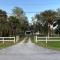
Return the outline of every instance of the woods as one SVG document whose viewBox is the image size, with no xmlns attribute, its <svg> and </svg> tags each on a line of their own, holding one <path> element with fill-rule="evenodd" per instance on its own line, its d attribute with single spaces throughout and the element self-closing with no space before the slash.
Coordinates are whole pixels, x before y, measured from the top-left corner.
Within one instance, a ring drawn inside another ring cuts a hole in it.
<svg viewBox="0 0 60 60">
<path fill-rule="evenodd" d="M 25 31 L 30 30 L 34 33 L 38 32 L 42 35 L 49 36 L 47 37 L 52 36 L 57 34 L 59 37 L 60 33 L 60 9 L 59 7 L 56 11 L 54 10 L 46 10 L 42 12 L 38 13 L 37 12 L 33 18 L 32 16 L 32 23 L 31 21 L 32 24 L 29 23 L 28 17 L 27 17 L 25 12 L 24 12 L 22 8 L 18 7 L 15 7 L 13 8 L 11 13 L 13 14 L 9 15 L 8 15 L 6 11 L 2 10 L 0 10 L 0 36 L 14 36 L 21 33 L 22 32 L 26 33 L 25 32 Z"/>
<path fill-rule="evenodd" d="M 33 25 L 35 31 L 37 29 L 38 32 L 39 30 L 40 34 L 42 34 L 49 37 L 50 36 L 57 34 L 60 35 L 60 9 L 55 10 L 57 11 L 51 10 L 46 10 L 42 12 L 37 14 L 32 18 L 35 18 L 31 20 L 33 20 Z"/>
<path fill-rule="evenodd" d="M 17 35 L 20 31 L 24 31 L 23 32 L 29 28 L 27 28 L 28 26 L 28 21 L 27 17 L 26 17 L 24 12 L 21 8 L 17 7 L 14 7 L 12 10 L 12 15 L 10 15 L 8 16 L 6 11 L 2 10 L 0 10 L 0 36 L 13 36 Z"/>
</svg>

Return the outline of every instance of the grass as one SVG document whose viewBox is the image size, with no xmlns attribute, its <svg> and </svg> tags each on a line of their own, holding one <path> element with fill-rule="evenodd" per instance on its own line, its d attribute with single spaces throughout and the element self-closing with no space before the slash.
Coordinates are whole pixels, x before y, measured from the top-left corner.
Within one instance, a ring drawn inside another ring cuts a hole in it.
<svg viewBox="0 0 60 60">
<path fill-rule="evenodd" d="M 26 43 L 27 43 L 29 38 L 29 37 L 23 42 Z"/>
<path fill-rule="evenodd" d="M 19 36 L 19 39 L 17 43 L 21 42 L 25 37 L 26 36 Z"/>
<path fill-rule="evenodd" d="M 34 43 L 45 48 L 54 49 L 55 50 L 59 50 L 60 52 L 60 41 L 48 41 L 46 44 L 46 41 L 38 41 L 37 44 L 35 40 L 32 36 L 31 38 L 33 43 Z M 50 39 L 53 40 L 60 40 L 58 39 Z M 39 40 L 39 39 L 38 38 L 38 40 Z M 44 40 L 44 39 L 43 38 L 43 40 Z"/>
<path fill-rule="evenodd" d="M 3 42 L 0 42 L 0 49 L 8 47 L 14 45 L 14 42 L 10 42 L 6 41 L 8 42 L 4 42 L 4 45 Z"/>
<path fill-rule="evenodd" d="M 60 50 L 60 42 L 58 41 L 49 41 L 47 44 L 44 40 L 44 42 L 42 41 L 40 42 L 35 43 L 40 46 L 41 46 L 52 49 L 59 50 Z"/>
<path fill-rule="evenodd" d="M 4 42 L 0 41 L 0 49 L 6 48 L 16 44 L 20 42 L 24 39 L 25 36 L 21 36 L 18 41 L 19 42 L 15 43 L 12 41 L 13 42 L 9 41 L 10 42 L 6 41 L 5 40 L 4 44 L 2 43 Z"/>
</svg>

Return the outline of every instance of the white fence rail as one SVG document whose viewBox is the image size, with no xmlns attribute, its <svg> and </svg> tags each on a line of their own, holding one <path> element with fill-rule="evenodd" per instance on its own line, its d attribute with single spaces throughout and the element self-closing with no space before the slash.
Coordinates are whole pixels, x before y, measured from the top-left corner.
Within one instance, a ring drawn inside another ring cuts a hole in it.
<svg viewBox="0 0 60 60">
<path fill-rule="evenodd" d="M 35 39 L 36 39 L 36 44 L 38 41 L 46 41 L 46 44 L 48 41 L 60 41 L 60 37 L 38 37 L 38 36 L 35 36 Z M 54 39 L 54 40 L 51 40 L 51 39 Z M 42 38 L 42 40 L 40 40 Z M 40 38 L 40 39 L 39 39 Z M 56 39 L 57 39 L 57 40 Z"/>
<path fill-rule="evenodd" d="M 3 43 L 3 45 L 5 41 L 13 41 L 15 44 L 15 37 L 0 37 L 0 41 L 4 42 Z"/>
</svg>

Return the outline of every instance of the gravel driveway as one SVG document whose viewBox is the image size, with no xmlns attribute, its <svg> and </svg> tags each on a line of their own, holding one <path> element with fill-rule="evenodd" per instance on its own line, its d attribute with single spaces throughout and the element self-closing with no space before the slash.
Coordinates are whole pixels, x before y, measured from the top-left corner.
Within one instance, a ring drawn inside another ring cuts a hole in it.
<svg viewBox="0 0 60 60">
<path fill-rule="evenodd" d="M 19 43 L 17 44 L 8 48 L 0 50 L 0 60 L 60 60 L 60 52 L 56 51 L 55 51 L 41 47 L 38 46 L 32 43 L 31 44 L 31 40 L 30 37 L 28 43 L 21 43 L 23 44 Z M 26 38 L 25 37 L 25 39 L 26 39 Z"/>
</svg>

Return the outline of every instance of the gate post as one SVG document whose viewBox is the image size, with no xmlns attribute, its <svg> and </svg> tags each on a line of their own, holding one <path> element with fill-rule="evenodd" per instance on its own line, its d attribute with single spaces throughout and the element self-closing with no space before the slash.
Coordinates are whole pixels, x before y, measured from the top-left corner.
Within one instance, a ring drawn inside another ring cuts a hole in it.
<svg viewBox="0 0 60 60">
<path fill-rule="evenodd" d="M 15 36 L 14 38 L 14 45 L 15 43 Z"/>
<path fill-rule="evenodd" d="M 47 42 L 47 36 L 46 38 L 46 44 Z"/>
<path fill-rule="evenodd" d="M 4 36 L 3 38 L 3 45 L 4 43 Z"/>
<path fill-rule="evenodd" d="M 19 38 L 19 36 L 16 36 L 16 42 L 18 42 Z"/>
<path fill-rule="evenodd" d="M 37 42 L 37 35 L 36 37 L 36 44 Z"/>
</svg>

